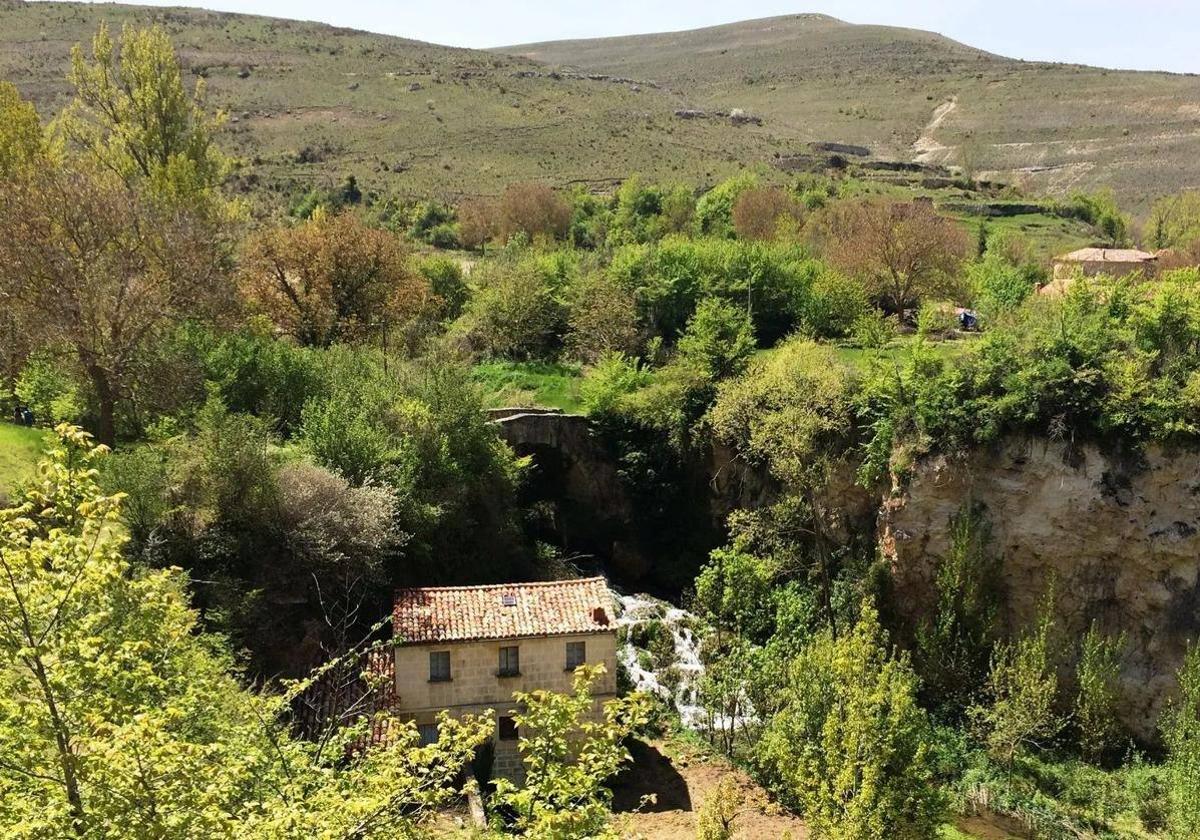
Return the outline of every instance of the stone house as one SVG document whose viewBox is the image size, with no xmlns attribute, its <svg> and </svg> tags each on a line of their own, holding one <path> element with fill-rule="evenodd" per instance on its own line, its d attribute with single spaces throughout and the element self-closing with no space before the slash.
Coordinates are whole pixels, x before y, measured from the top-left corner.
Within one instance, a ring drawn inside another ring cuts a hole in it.
<svg viewBox="0 0 1200 840">
<path fill-rule="evenodd" d="M 396 594 L 393 609 L 395 693 L 391 709 L 400 718 L 416 722 L 423 741 L 430 742 L 437 738 L 436 718 L 444 709 L 457 716 L 493 710 L 496 721 L 493 775 L 519 779 L 523 770 L 517 746 L 519 734 L 514 719 L 514 693 L 542 689 L 557 692 L 570 692 L 576 666 L 603 664 L 606 672 L 592 687 L 597 714 L 602 703 L 616 695 L 616 631 L 614 602 L 603 577 L 585 579 L 481 586 L 400 589 Z"/>
<path fill-rule="evenodd" d="M 1081 249 L 1056 257 L 1053 261 L 1053 275 L 1055 280 L 1064 280 L 1079 275 L 1087 277 L 1102 275 L 1117 277 L 1123 276 L 1136 272 L 1140 272 L 1148 277 L 1153 276 L 1157 268 L 1158 254 L 1134 249 L 1092 248 Z"/>
</svg>

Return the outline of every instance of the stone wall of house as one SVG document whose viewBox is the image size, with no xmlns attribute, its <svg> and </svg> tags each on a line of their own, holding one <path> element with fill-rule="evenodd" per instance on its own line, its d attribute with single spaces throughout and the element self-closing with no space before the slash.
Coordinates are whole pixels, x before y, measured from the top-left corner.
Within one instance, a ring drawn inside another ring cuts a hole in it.
<svg viewBox="0 0 1200 840">
<path fill-rule="evenodd" d="M 419 724 L 432 724 L 443 709 L 457 716 L 493 712 L 496 719 L 494 775 L 520 780 L 521 763 L 515 740 L 502 740 L 499 733 L 501 717 L 509 716 L 514 709 L 513 694 L 541 689 L 559 692 L 571 692 L 574 673 L 566 668 L 567 642 L 584 642 L 586 664 L 603 664 L 605 672 L 592 687 L 598 705 L 616 694 L 616 631 L 600 633 L 507 640 L 494 640 L 438 644 L 415 644 L 398 647 L 394 656 L 398 714 Z M 449 681 L 431 682 L 429 654 L 435 651 L 449 651 L 451 663 L 451 677 Z M 511 677 L 498 676 L 500 647 L 518 646 L 520 675 Z"/>
</svg>

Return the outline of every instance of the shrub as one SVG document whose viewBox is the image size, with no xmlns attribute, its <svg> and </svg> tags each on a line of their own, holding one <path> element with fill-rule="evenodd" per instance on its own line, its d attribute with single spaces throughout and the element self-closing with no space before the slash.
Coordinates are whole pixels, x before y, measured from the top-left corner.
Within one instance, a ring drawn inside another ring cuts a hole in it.
<svg viewBox="0 0 1200 840">
<path fill-rule="evenodd" d="M 953 303 L 947 302 L 927 301 L 922 304 L 917 317 L 917 334 L 923 337 L 943 336 L 951 332 L 957 327 L 958 323 Z"/>
<path fill-rule="evenodd" d="M 464 280 L 462 265 L 452 257 L 432 256 L 421 260 L 417 267 L 418 272 L 429 281 L 431 291 L 441 299 L 441 313 L 443 318 L 453 319 L 459 316 L 471 293 Z"/>
<path fill-rule="evenodd" d="M 1102 634 L 1094 620 L 1081 642 L 1081 651 L 1076 670 L 1078 688 L 1074 705 L 1074 722 L 1078 736 L 1078 744 L 1085 759 L 1096 764 L 1109 756 L 1120 746 L 1121 726 L 1118 716 L 1120 658 L 1126 643 L 1124 635 L 1109 637 Z"/>
<path fill-rule="evenodd" d="M 854 321 L 851 328 L 851 335 L 856 344 L 865 349 L 881 349 L 887 346 L 896 335 L 895 320 L 884 315 L 881 311 L 874 309 L 868 309 L 858 316 Z"/>
<path fill-rule="evenodd" d="M 1112 246 L 1121 247 L 1130 243 L 1129 231 L 1130 221 L 1118 208 L 1114 193 L 1108 188 L 1092 193 L 1075 192 L 1064 204 L 1059 205 L 1059 213 L 1066 216 L 1078 218 L 1092 225 Z"/>
<path fill-rule="evenodd" d="M 641 320 L 670 342 L 681 333 L 700 299 L 717 296 L 749 310 L 759 342 L 766 347 L 793 330 L 799 309 L 820 267 L 800 247 L 766 243 L 711 240 L 688 240 L 670 237 L 656 246 L 627 246 L 615 252 L 607 273 L 613 280 L 636 295 Z"/>
<path fill-rule="evenodd" d="M 828 629 L 815 637 L 791 664 L 779 711 L 768 721 L 755 751 L 755 762 L 782 800 L 801 810 L 814 836 L 833 840 L 865 840 L 887 836 L 917 839 L 935 835 L 945 803 L 934 783 L 929 721 L 916 702 L 917 679 L 904 656 L 891 654 L 874 609 L 865 603 L 859 621 L 850 632 L 835 638 Z"/>
<path fill-rule="evenodd" d="M 542 238 L 559 239 L 566 235 L 572 216 L 572 209 L 569 203 L 563 199 L 550 187 L 534 183 L 511 184 L 501 196 L 497 208 L 497 227 L 496 234 L 501 241 L 507 241 L 516 234 L 523 234 L 531 240 Z"/>
<path fill-rule="evenodd" d="M 1178 675 L 1179 695 L 1162 719 L 1160 725 L 1168 752 L 1167 764 L 1169 813 L 1167 822 L 1170 836 L 1175 840 L 1200 836 L 1200 644 L 1193 643 L 1188 649 Z"/>
<path fill-rule="evenodd" d="M 697 819 L 697 840 L 731 840 L 735 821 L 744 799 L 736 778 L 732 773 L 726 773 L 711 791 L 701 806 Z"/>
<path fill-rule="evenodd" d="M 572 287 L 567 344 L 574 356 L 584 362 L 593 362 L 608 352 L 633 353 L 637 351 L 641 337 L 638 325 L 636 300 L 631 292 L 602 273 L 594 272 Z"/>
<path fill-rule="evenodd" d="M 817 269 L 811 285 L 799 304 L 797 314 L 797 328 L 806 335 L 815 338 L 841 338 L 852 334 L 857 322 L 871 311 L 867 295 L 861 284 L 835 271 L 827 269 Z"/>
<path fill-rule="evenodd" d="M 76 379 L 68 373 L 70 366 L 63 358 L 47 351 L 30 354 L 21 370 L 15 384 L 14 391 L 19 401 L 30 408 L 37 423 L 51 427 L 60 422 L 78 422 L 87 407 Z"/>
<path fill-rule="evenodd" d="M 733 207 L 738 198 L 744 191 L 757 187 L 759 179 L 753 173 L 744 172 L 720 183 L 702 195 L 696 204 L 695 212 L 696 224 L 701 235 L 728 238 L 734 236 L 733 219 Z"/>
<path fill-rule="evenodd" d="M 741 373 L 745 368 L 755 348 L 750 319 L 744 311 L 723 300 L 707 297 L 699 303 L 678 343 L 678 352 L 682 358 L 695 365 L 711 380 L 715 381 Z"/>
<path fill-rule="evenodd" d="M 487 356 L 511 359 L 545 359 L 553 357 L 559 348 L 567 326 L 567 310 L 558 297 L 560 282 L 533 258 L 516 257 L 477 266 L 471 277 L 478 286 L 451 334 L 461 338 L 469 350 Z"/>
<path fill-rule="evenodd" d="M 998 255 L 990 253 L 981 259 L 965 264 L 966 274 L 975 306 L 988 315 L 994 315 L 1014 310 L 1029 297 L 1036 288 L 1041 276 L 1036 267 L 1015 265 Z"/>
<path fill-rule="evenodd" d="M 1010 765 L 1020 749 L 1045 747 L 1063 729 L 1064 721 L 1056 710 L 1059 686 L 1055 667 L 1051 657 L 1051 634 L 1053 627 L 1053 589 L 1047 595 L 1035 624 L 1015 640 L 999 644 L 994 651 L 987 687 L 991 705 L 973 707 L 972 714 L 982 731 L 990 753 L 1006 765 Z"/>
<path fill-rule="evenodd" d="M 627 356 L 619 352 L 608 352 L 601 355 L 595 364 L 588 370 L 580 387 L 580 395 L 588 414 L 597 415 L 617 412 L 623 397 L 646 385 L 650 380 L 650 373 L 642 368 L 638 359 Z"/>
<path fill-rule="evenodd" d="M 997 636 L 997 622 L 1002 593 L 999 560 L 990 550 L 990 528 L 982 508 L 968 500 L 950 521 L 951 543 L 948 553 L 938 561 L 934 577 L 937 605 L 934 615 L 919 626 L 916 635 L 916 662 L 923 681 L 923 693 L 931 707 L 941 710 L 946 717 L 955 719 L 971 705 L 987 679 L 992 648 Z"/>
<path fill-rule="evenodd" d="M 496 237 L 499 229 L 499 215 L 496 203 L 492 200 L 479 198 L 462 201 L 457 208 L 457 215 L 459 222 L 459 240 L 462 247 L 469 249 L 483 249 L 488 241 Z"/>
<path fill-rule="evenodd" d="M 769 240 L 781 235 L 797 233 L 802 221 L 799 205 L 790 193 L 777 188 L 755 188 L 744 189 L 736 198 L 731 212 L 733 228 L 739 238 L 753 240 Z"/>
<path fill-rule="evenodd" d="M 637 174 L 625 180 L 618 189 L 615 196 L 610 240 L 612 244 L 645 243 L 655 241 L 671 233 L 681 233 L 689 230 L 694 210 L 695 202 L 690 191 L 681 185 L 667 186 L 645 183 Z"/>
<path fill-rule="evenodd" d="M 430 200 L 418 203 L 412 211 L 409 235 L 414 239 L 426 242 L 440 248 L 457 248 L 459 243 L 454 210 L 439 202 Z"/>
</svg>

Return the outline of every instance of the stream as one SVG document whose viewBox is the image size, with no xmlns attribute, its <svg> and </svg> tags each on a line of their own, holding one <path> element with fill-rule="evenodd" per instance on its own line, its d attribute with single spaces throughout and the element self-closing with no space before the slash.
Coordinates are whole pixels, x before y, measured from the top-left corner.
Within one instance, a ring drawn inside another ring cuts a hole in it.
<svg viewBox="0 0 1200 840">
<path fill-rule="evenodd" d="M 706 730 L 725 727 L 729 721 L 713 718 L 700 702 L 700 688 L 705 669 L 700 657 L 702 621 L 692 613 L 646 595 L 625 595 L 613 592 L 621 610 L 617 620 L 619 644 L 617 654 L 619 662 L 626 670 L 634 689 L 654 694 L 673 705 L 685 727 L 695 730 Z"/>
</svg>

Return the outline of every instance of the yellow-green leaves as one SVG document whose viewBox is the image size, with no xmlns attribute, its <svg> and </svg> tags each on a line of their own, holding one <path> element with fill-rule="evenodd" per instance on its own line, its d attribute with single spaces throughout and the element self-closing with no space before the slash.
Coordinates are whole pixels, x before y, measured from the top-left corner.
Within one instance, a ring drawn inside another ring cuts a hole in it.
<svg viewBox="0 0 1200 840">
<path fill-rule="evenodd" d="M 55 125 L 59 132 L 103 167 L 119 175 L 127 184 L 145 183 L 154 195 L 172 202 L 210 200 L 227 169 L 227 161 L 212 143 L 212 136 L 223 120 L 222 114 L 211 114 L 205 109 L 203 81 L 198 82 L 191 96 L 185 91 L 180 64 L 168 35 L 160 26 L 146 29 L 125 26 L 118 50 L 104 25 L 93 39 L 91 60 L 77 44 L 72 54 L 72 67 L 69 78 L 76 88 L 76 99 Z"/>
<path fill-rule="evenodd" d="M 415 726 L 396 722 L 390 743 L 365 749 L 365 722 L 333 733 L 331 751 L 292 737 L 284 698 L 248 692 L 233 676 L 233 662 L 222 640 L 199 633 L 182 571 L 137 569 L 123 556 L 124 535 L 115 521 L 122 497 L 103 495 L 96 482 L 96 463 L 105 451 L 78 429 L 61 426 L 57 444 L 13 507 L 0 512 L 0 836 L 35 838 L 361 838 L 417 836 L 422 819 L 453 796 L 457 776 L 492 729 L 488 720 L 444 718 L 437 744 L 421 748 Z"/>
<path fill-rule="evenodd" d="M 559 694 L 542 690 L 514 695 L 514 702 L 526 711 L 513 717 L 522 733 L 519 745 L 526 771 L 525 785 L 521 789 L 504 779 L 497 783 L 496 799 L 516 816 L 513 827 L 522 836 L 544 840 L 567 840 L 616 837 L 609 826 L 611 791 L 603 785 L 630 757 L 622 741 L 647 722 L 650 700 L 640 693 L 607 702 L 598 710 L 590 692 L 593 684 L 604 672 L 603 666 L 581 666 L 576 670 L 573 694 Z"/>
</svg>

